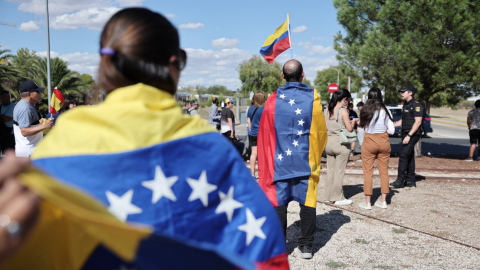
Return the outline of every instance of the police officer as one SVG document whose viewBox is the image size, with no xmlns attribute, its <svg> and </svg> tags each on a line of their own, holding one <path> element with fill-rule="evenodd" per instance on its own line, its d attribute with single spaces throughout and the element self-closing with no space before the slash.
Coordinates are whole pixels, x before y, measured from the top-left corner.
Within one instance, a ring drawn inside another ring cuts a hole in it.
<svg viewBox="0 0 480 270">
<path fill-rule="evenodd" d="M 396 188 L 403 188 L 404 186 L 411 187 L 416 187 L 415 180 L 415 166 L 414 147 L 419 140 L 421 135 L 421 127 L 423 122 L 424 110 L 423 105 L 416 100 L 413 97 L 417 90 L 412 86 L 408 85 L 399 90 L 399 91 L 404 102 L 402 115 L 402 119 L 395 123 L 395 127 L 402 127 L 402 147 L 401 149 L 398 167 L 398 177 L 396 181 L 390 184 L 392 186 Z"/>
</svg>

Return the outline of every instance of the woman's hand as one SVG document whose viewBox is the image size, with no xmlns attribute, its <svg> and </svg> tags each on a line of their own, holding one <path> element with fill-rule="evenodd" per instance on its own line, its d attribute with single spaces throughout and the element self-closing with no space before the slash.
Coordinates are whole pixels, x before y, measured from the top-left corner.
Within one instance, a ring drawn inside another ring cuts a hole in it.
<svg viewBox="0 0 480 270">
<path fill-rule="evenodd" d="M 17 158 L 13 151 L 7 151 L 6 154 L 0 162 L 0 262 L 13 253 L 24 241 L 29 233 L 33 228 L 38 217 L 38 213 L 39 197 L 34 193 L 23 186 L 19 183 L 17 177 L 19 173 L 26 169 L 29 164 L 29 158 Z"/>
</svg>

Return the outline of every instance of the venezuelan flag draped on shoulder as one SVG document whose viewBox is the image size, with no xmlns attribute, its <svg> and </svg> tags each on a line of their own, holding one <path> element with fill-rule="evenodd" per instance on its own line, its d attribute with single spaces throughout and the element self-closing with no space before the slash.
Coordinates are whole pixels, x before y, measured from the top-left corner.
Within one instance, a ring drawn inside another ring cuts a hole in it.
<svg viewBox="0 0 480 270">
<path fill-rule="evenodd" d="M 252 178 L 238 153 L 222 135 L 213 131 L 209 124 L 198 116 L 183 115 L 171 94 L 143 84 L 116 89 L 109 94 L 105 102 L 97 106 L 83 106 L 67 112 L 58 120 L 57 125 L 39 146 L 33 156 L 33 164 L 57 180 L 33 171 L 23 175 L 24 183 L 44 198 L 39 225 L 24 248 L 8 262 L 9 269 L 259 269 L 289 269 L 283 233 L 276 214 L 261 190 Z M 122 222 L 142 224 L 140 228 Z"/>
<path fill-rule="evenodd" d="M 327 131 L 320 98 L 316 89 L 311 89 L 307 85 L 297 82 L 287 82 L 268 98 L 260 123 L 258 138 L 258 166 L 260 185 L 273 206 L 282 206 L 293 200 L 310 207 L 316 207 L 317 195 L 317 189 L 321 167 L 320 161 L 327 139 Z"/>
<path fill-rule="evenodd" d="M 269 64 L 272 64 L 276 58 L 280 54 L 291 47 L 290 35 L 289 30 L 289 19 L 287 14 L 287 20 L 279 27 L 275 30 L 274 34 L 270 35 L 264 43 L 261 48 L 260 53 Z"/>
</svg>

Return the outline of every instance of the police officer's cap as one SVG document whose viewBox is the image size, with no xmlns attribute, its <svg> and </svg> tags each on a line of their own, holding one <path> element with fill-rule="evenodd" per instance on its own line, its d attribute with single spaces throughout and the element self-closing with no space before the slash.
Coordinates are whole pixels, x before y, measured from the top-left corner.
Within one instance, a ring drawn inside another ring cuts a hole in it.
<svg viewBox="0 0 480 270">
<path fill-rule="evenodd" d="M 410 85 L 406 85 L 408 86 L 405 86 L 399 90 L 399 92 L 403 92 L 408 91 L 412 92 L 414 95 L 417 91 L 416 88 Z"/>
</svg>

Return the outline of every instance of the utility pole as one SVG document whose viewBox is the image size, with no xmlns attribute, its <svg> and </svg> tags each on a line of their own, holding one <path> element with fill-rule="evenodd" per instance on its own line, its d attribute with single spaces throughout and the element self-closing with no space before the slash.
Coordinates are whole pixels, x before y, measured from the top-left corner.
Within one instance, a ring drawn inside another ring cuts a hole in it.
<svg viewBox="0 0 480 270">
<path fill-rule="evenodd" d="M 340 89 L 339 78 L 339 70 L 335 68 L 329 67 L 329 69 L 333 69 L 337 71 L 337 84 Z"/>
<path fill-rule="evenodd" d="M 52 96 L 51 89 L 51 78 L 50 59 L 50 46 L 49 27 L 49 17 L 48 4 L 48 0 L 46 0 L 46 22 L 47 42 L 47 80 L 48 90 L 47 88 L 48 94 L 48 111 L 50 110 L 51 94 Z"/>
</svg>

